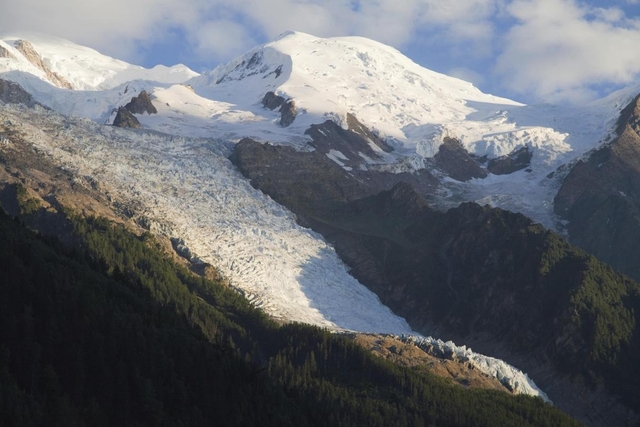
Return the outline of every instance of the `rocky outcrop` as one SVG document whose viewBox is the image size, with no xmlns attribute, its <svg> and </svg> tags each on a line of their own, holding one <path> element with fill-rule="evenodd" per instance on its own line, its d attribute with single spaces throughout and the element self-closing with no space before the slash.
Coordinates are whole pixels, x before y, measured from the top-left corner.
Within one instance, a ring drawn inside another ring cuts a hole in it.
<svg viewBox="0 0 640 427">
<path fill-rule="evenodd" d="M 147 92 L 143 89 L 138 96 L 132 97 L 131 101 L 123 107 L 133 114 L 142 114 L 146 113 L 150 115 L 153 114 L 157 114 L 157 110 L 153 104 Z"/>
<path fill-rule="evenodd" d="M 435 355 L 411 343 L 406 342 L 395 336 L 376 334 L 343 334 L 349 339 L 378 356 L 401 366 L 424 369 L 435 375 L 449 380 L 458 385 L 469 388 L 496 390 L 509 393 L 508 389 L 495 378 L 488 376 L 467 362 L 451 360 L 439 355 Z"/>
<path fill-rule="evenodd" d="M 347 125 L 349 131 L 353 132 L 361 136 L 364 140 L 369 141 L 382 150 L 386 152 L 392 152 L 393 148 L 386 143 L 385 141 L 375 134 L 364 125 L 351 113 L 347 113 L 346 117 L 346 121 Z"/>
<path fill-rule="evenodd" d="M 564 181 L 554 201 L 554 207 L 556 214 L 568 221 L 568 230 L 571 241 L 611 265 L 618 270 L 640 281 L 640 96 L 634 99 L 622 112 L 617 125 L 617 136 L 613 141 L 592 153 L 587 159 L 578 161 Z"/>
<path fill-rule="evenodd" d="M 19 85 L 15 83 L 8 81 L 0 79 L 0 101 L 5 103 L 16 104 L 21 104 L 25 105 L 29 107 L 33 107 L 38 103 L 33 99 L 32 95 L 27 92 Z"/>
<path fill-rule="evenodd" d="M 346 170 L 326 155 L 331 145 L 322 146 L 323 139 L 318 139 L 317 150 L 310 152 L 300 152 L 291 147 L 264 144 L 245 138 L 236 145 L 230 159 L 246 177 L 250 179 L 252 185 L 269 195 L 275 200 L 291 209 L 298 217 L 300 223 L 308 225 L 311 218 L 319 218 L 346 202 L 377 193 L 383 190 L 392 188 L 398 182 L 408 181 L 423 194 L 431 194 L 437 189 L 438 180 L 425 170 L 415 173 L 388 173 L 355 169 L 350 171 Z M 346 131 L 330 121 L 322 125 L 312 126 L 312 135 L 316 144 L 316 135 L 329 138 L 333 135 L 341 135 L 356 138 L 357 134 Z"/>
<path fill-rule="evenodd" d="M 489 172 L 495 175 L 501 175 L 510 174 L 523 169 L 527 168 L 530 164 L 531 159 L 533 154 L 530 150 L 528 146 L 525 146 L 513 151 L 507 155 L 492 159 L 488 162 L 487 169 Z"/>
<path fill-rule="evenodd" d="M 285 100 L 282 96 L 277 95 L 272 91 L 266 93 L 262 100 L 262 103 L 264 107 L 270 110 L 274 110 L 281 107 Z"/>
<path fill-rule="evenodd" d="M 330 157 L 337 163 L 348 168 L 366 170 L 368 164 L 380 160 L 382 152 L 390 152 L 392 148 L 360 122 L 351 114 L 347 114 L 347 129 L 343 128 L 332 120 L 328 120 L 321 124 L 312 126 L 304 132 L 312 138 L 311 145 L 318 151 Z"/>
<path fill-rule="evenodd" d="M 297 113 L 297 109 L 294 101 L 290 99 L 281 105 L 279 112 L 281 113 L 280 126 L 287 127 L 291 125 L 294 121 L 296 117 Z"/>
<path fill-rule="evenodd" d="M 445 137 L 443 143 L 439 148 L 438 152 L 434 157 L 436 166 L 453 179 L 463 182 L 476 178 L 485 178 L 488 174 L 469 153 L 457 139 Z"/>
<path fill-rule="evenodd" d="M 68 89 L 74 89 L 72 84 L 69 82 L 62 76 L 52 71 L 43 60 L 40 55 L 28 41 L 24 40 L 17 40 L 14 45 L 17 50 L 30 62 L 36 67 L 44 72 L 50 82 L 57 87 Z"/>
<path fill-rule="evenodd" d="M 270 91 L 266 93 L 262 100 L 262 103 L 264 107 L 270 110 L 275 110 L 277 107 L 281 116 L 279 123 L 281 127 L 289 127 L 294 121 L 297 114 L 297 109 L 294 100 L 291 99 L 285 100 L 285 98 Z"/>
<path fill-rule="evenodd" d="M 0 45 L 0 58 L 8 58 L 13 59 L 16 57 L 11 53 L 7 50 L 7 49 Z"/>
<path fill-rule="evenodd" d="M 138 120 L 129 110 L 124 107 L 119 107 L 115 118 L 113 122 L 113 126 L 124 128 L 141 128 L 142 126 Z"/>
</svg>

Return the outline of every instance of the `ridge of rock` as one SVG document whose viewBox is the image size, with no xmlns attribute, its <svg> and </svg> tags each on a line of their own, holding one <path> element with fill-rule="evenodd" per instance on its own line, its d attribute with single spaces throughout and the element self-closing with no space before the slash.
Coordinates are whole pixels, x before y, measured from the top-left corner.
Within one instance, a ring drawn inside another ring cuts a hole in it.
<svg viewBox="0 0 640 427">
<path fill-rule="evenodd" d="M 29 107 L 32 107 L 38 104 L 33 98 L 31 94 L 26 91 L 18 84 L 0 78 L 0 101 L 7 103 L 16 104 L 23 104 Z"/>
<path fill-rule="evenodd" d="M 571 242 L 592 253 L 618 270 L 640 281 L 640 95 L 622 110 L 617 125 L 618 136 L 612 141 L 591 153 L 587 159 L 578 161 L 564 180 L 554 200 L 554 208 L 557 215 L 568 221 L 568 231 Z"/>
<path fill-rule="evenodd" d="M 31 43 L 25 40 L 17 40 L 14 44 L 15 48 L 33 65 L 44 72 L 51 83 L 58 87 L 68 89 L 74 89 L 73 85 L 66 80 L 65 78 L 54 72 L 47 66 L 38 52 L 36 51 Z"/>
<path fill-rule="evenodd" d="M 149 95 L 146 90 L 142 90 L 138 95 L 131 98 L 130 102 L 125 105 L 125 107 L 130 113 L 135 114 L 142 114 L 146 113 L 150 115 L 153 114 L 157 114 L 158 112 L 151 100 Z"/>
<path fill-rule="evenodd" d="M 113 122 L 113 126 L 124 128 L 141 128 L 142 126 L 138 120 L 127 108 L 123 107 L 119 107 L 116 115 Z"/>
<path fill-rule="evenodd" d="M 485 178 L 487 175 L 486 171 L 482 168 L 457 139 L 448 137 L 444 137 L 443 143 L 440 147 L 438 152 L 434 157 L 436 165 L 452 178 L 458 181 L 464 182 L 476 178 Z"/>
</svg>

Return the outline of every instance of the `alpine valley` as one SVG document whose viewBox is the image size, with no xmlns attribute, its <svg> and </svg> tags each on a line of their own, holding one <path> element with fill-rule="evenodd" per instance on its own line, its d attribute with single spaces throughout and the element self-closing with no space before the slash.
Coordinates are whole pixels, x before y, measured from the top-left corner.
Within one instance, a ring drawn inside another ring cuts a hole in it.
<svg viewBox="0 0 640 427">
<path fill-rule="evenodd" d="M 640 362 L 640 131 L 640 84 L 584 106 L 527 105 L 480 92 L 473 84 L 422 68 L 391 47 L 361 37 L 321 38 L 297 32 L 288 32 L 203 75 L 181 65 L 144 69 L 59 38 L 35 34 L 0 35 L 0 292 L 0 425 L 35 425 L 543 425 L 640 426 Z"/>
</svg>

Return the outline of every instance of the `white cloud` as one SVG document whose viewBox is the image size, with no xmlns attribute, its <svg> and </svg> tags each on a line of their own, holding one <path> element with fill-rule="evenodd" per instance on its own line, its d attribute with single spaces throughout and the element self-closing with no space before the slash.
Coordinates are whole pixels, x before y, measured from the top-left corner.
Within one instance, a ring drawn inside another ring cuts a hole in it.
<svg viewBox="0 0 640 427">
<path fill-rule="evenodd" d="M 640 72 L 640 56 L 637 51 L 640 44 L 640 22 L 625 18 L 624 14 L 618 8 L 594 8 L 572 0 L 516 0 L 507 9 L 519 22 L 509 30 L 504 39 L 504 49 L 498 58 L 496 69 L 509 89 L 515 92 L 534 95 L 537 99 L 549 102 L 582 102 L 592 99 L 596 93 L 593 89 L 597 85 L 628 84 L 634 81 Z"/>
<path fill-rule="evenodd" d="M 229 20 L 218 20 L 203 23 L 192 36 L 195 46 L 195 50 L 200 57 L 228 58 L 240 52 L 246 51 L 258 43 L 251 37 L 246 27 Z M 220 42 L 224 39 L 224 43 Z"/>
<path fill-rule="evenodd" d="M 459 72 L 465 67 L 479 70 L 495 61 L 494 73 L 486 83 L 494 92 L 507 90 L 514 94 L 545 101 L 580 101 L 591 99 L 597 92 L 592 88 L 633 82 L 640 71 L 640 56 L 636 53 L 640 42 L 640 20 L 627 18 L 624 11 L 635 7 L 640 0 L 616 0 L 617 7 L 591 7 L 582 0 L 355 0 L 114 0 L 107 2 L 84 0 L 20 0 L 6 3 L 0 15 L 0 32 L 37 31 L 63 37 L 95 48 L 104 53 L 136 63 L 143 62 L 140 53 L 162 45 L 177 34 L 189 42 L 182 56 L 197 55 L 195 61 L 213 66 L 242 53 L 254 45 L 271 39 L 286 30 L 292 29 L 320 36 L 359 35 L 369 37 L 403 50 L 421 51 L 447 63 L 433 65 Z M 479 82 L 479 76 L 466 73 L 466 78 Z"/>
<path fill-rule="evenodd" d="M 488 46 L 493 35 L 490 18 L 500 0 L 460 0 L 456 2 L 444 0 L 254 0 L 113 0 L 106 2 L 75 0 L 22 0 L 5 4 L 0 19 L 1 31 L 32 30 L 52 34 L 94 47 L 105 53 L 131 60 L 138 48 L 162 42 L 177 30 L 196 43 L 195 53 L 220 60 L 242 53 L 248 43 L 269 40 L 286 30 L 297 30 L 320 36 L 362 35 L 400 48 L 416 39 L 417 34 L 438 32 L 447 43 L 472 42 Z"/>
<path fill-rule="evenodd" d="M 198 20 L 200 6 L 197 1 L 161 0 L 114 0 L 107 2 L 72 0 L 53 1 L 45 0 L 22 0 L 3 4 L 3 12 L 0 16 L 0 28 L 2 32 L 33 31 L 60 36 L 114 55 L 129 58 L 136 49 L 136 42 L 161 39 L 169 28 L 188 27 Z"/>
<path fill-rule="evenodd" d="M 449 75 L 466 81 L 471 83 L 477 87 L 482 85 L 485 81 L 485 77 L 478 73 L 470 69 L 463 67 L 457 67 L 449 70 L 447 73 Z"/>
</svg>

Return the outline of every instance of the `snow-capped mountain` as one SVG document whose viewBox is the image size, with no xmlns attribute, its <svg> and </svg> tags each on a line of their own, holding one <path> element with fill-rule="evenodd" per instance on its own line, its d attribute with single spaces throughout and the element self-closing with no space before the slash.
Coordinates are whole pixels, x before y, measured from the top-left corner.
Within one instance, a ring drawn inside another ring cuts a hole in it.
<svg viewBox="0 0 640 427">
<path fill-rule="evenodd" d="M 322 236 L 298 225 L 296 216 L 250 185 L 227 158 L 240 139 L 249 138 L 308 153 L 315 150 L 331 160 L 327 162 L 362 183 L 370 172 L 384 182 L 392 174 L 430 177 L 430 202 L 439 207 L 454 207 L 464 201 L 475 201 L 523 213 L 550 228 L 558 227 L 552 204 L 567 166 L 607 140 L 621 111 L 637 89 L 631 88 L 584 107 L 529 106 L 481 92 L 470 83 L 424 69 L 393 48 L 357 36 L 324 39 L 297 32 L 290 32 L 200 76 L 183 66 L 143 69 L 63 40 L 39 36 L 7 36 L 0 39 L 0 79 L 18 82 L 35 100 L 56 112 L 11 110 L 2 119 L 18 125 L 37 150 L 74 175 L 81 186 L 97 180 L 108 195 L 127 206 L 133 219 L 185 244 L 196 258 L 216 265 L 250 300 L 278 318 L 307 322 L 331 328 L 403 334 L 413 332 L 404 320 L 396 316 L 349 273 L 349 269 Z M 102 126 L 113 123 L 115 113 L 144 91 L 149 93 L 157 114 L 133 113 L 144 129 L 132 132 Z M 508 375 L 523 392 L 543 395 L 529 379 L 501 362 L 479 356 L 463 348 L 454 350 L 494 376 Z M 482 174 L 458 180 L 439 163 L 438 157 L 452 140 L 462 163 L 473 164 Z M 317 137 L 334 138 L 322 124 L 333 121 L 335 128 L 350 132 L 362 145 L 347 146 L 349 139 L 321 148 Z M 491 161 L 500 159 L 517 163 L 515 168 L 490 169 Z"/>
<path fill-rule="evenodd" d="M 388 154 L 374 144 L 370 144 L 378 159 L 367 158 L 367 162 L 390 171 L 420 170 L 436 155 L 446 136 L 459 140 L 467 151 L 478 158 L 488 160 L 515 153 L 524 147 L 532 154 L 528 167 L 507 175 L 491 174 L 486 178 L 463 183 L 446 179 L 442 181 L 440 202 L 443 207 L 454 206 L 462 201 L 476 201 L 524 213 L 551 228 L 558 228 L 551 206 L 558 178 L 548 179 L 550 173 L 582 156 L 605 139 L 627 97 L 624 92 L 602 102 L 578 108 L 560 108 L 550 105 L 528 106 L 507 99 L 485 94 L 467 82 L 425 69 L 391 47 L 360 37 L 320 38 L 297 32 L 288 33 L 200 76 L 183 66 L 159 67 L 149 70 L 106 57 L 94 51 L 63 40 L 38 37 L 29 42 L 50 71 L 79 90 L 63 90 L 15 48 L 18 37 L 8 36 L 0 44 L 9 55 L 0 59 L 0 76 L 21 83 L 39 102 L 64 114 L 85 117 L 101 123 L 113 120 L 113 111 L 144 89 L 150 93 L 159 114 L 137 117 L 144 127 L 176 135 L 203 137 L 215 136 L 235 141 L 247 137 L 266 142 L 291 145 L 303 150 L 310 150 L 308 129 L 329 119 L 347 129 L 347 114 L 351 114 L 394 149 Z M 268 92 L 294 102 L 295 116 L 291 123 L 283 128 L 279 109 L 269 110 L 262 102 Z M 335 149 L 333 159 L 340 163 L 343 153 Z"/>
<path fill-rule="evenodd" d="M 19 71 L 31 74 L 46 82 L 58 87 L 82 91 L 102 91 L 114 88 L 124 83 L 135 80 L 148 80 L 163 83 L 179 83 L 199 75 L 182 64 L 169 67 L 161 65 L 148 69 L 106 56 L 90 48 L 78 45 L 70 41 L 45 35 L 28 33 L 0 35 L 0 72 Z"/>
</svg>

